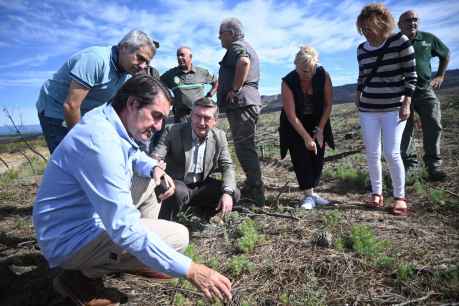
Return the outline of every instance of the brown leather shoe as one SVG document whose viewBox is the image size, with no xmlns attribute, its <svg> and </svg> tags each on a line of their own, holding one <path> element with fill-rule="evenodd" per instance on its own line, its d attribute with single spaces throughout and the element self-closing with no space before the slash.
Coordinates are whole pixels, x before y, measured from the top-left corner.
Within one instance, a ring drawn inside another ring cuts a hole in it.
<svg viewBox="0 0 459 306">
<path fill-rule="evenodd" d="M 117 290 L 104 287 L 102 279 L 91 279 L 86 277 L 79 271 L 67 270 L 63 270 L 63 272 L 53 279 L 53 286 L 56 292 L 57 292 L 62 296 L 70 299 L 75 305 L 82 306 L 116 306 L 120 305 L 121 296 Z"/>
</svg>

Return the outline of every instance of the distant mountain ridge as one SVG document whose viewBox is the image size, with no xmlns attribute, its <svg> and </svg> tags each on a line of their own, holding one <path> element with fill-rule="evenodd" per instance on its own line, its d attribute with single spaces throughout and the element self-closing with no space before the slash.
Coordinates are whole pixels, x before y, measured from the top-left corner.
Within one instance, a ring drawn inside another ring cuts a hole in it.
<svg viewBox="0 0 459 306">
<path fill-rule="evenodd" d="M 356 89 L 356 84 L 345 84 L 347 85 L 333 86 L 334 104 L 348 103 L 353 101 L 354 94 Z M 276 95 L 262 95 L 262 100 L 264 106 L 262 112 L 271 112 L 280 110 L 282 106 L 279 93 Z M 442 91 L 459 87 L 459 69 L 455 69 L 446 71 L 446 77 L 441 88 Z M 40 125 L 36 124 L 37 125 L 23 125 L 19 127 L 22 134 L 31 134 L 33 135 L 42 133 Z M 16 130 L 12 126 L 8 125 L 9 126 L 0 126 L 0 136 L 9 135 L 16 135 Z"/>
<path fill-rule="evenodd" d="M 41 134 L 42 132 L 40 125 L 36 124 L 34 125 L 24 125 L 18 126 L 19 131 L 23 134 L 26 135 L 30 135 Z M 17 133 L 13 126 L 9 125 L 5 126 L 0 126 L 0 136 L 7 135 L 13 135 L 17 134 Z"/>
<path fill-rule="evenodd" d="M 354 96 L 356 89 L 356 83 L 352 84 L 348 84 L 339 86 L 333 86 L 333 103 L 335 104 L 348 103 L 354 101 Z M 280 93 L 276 95 L 263 95 L 262 100 L 264 105 L 263 112 L 268 112 L 277 111 L 281 109 L 282 105 L 280 97 Z M 451 89 L 452 88 L 459 87 L 459 69 L 453 69 L 446 72 L 445 80 L 442 85 L 441 90 Z"/>
</svg>

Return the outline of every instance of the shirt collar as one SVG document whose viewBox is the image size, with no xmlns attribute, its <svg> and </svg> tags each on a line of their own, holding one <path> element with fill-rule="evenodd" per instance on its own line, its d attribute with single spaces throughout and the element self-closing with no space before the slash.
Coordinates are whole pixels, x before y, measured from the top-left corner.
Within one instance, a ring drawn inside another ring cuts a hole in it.
<svg viewBox="0 0 459 306">
<path fill-rule="evenodd" d="M 192 137 L 193 144 L 194 143 L 198 143 L 200 144 L 204 142 L 208 139 L 209 135 L 209 133 L 207 133 L 206 137 L 202 140 L 196 135 L 193 129 L 191 129 Z"/>
<path fill-rule="evenodd" d="M 192 65 L 189 71 L 185 72 L 186 71 L 182 70 L 178 65 L 177 68 L 180 72 L 185 74 L 188 73 L 196 73 L 196 68 L 195 70 L 194 65 Z"/>
<path fill-rule="evenodd" d="M 125 127 L 116 111 L 114 109 L 112 105 L 107 103 L 104 107 L 103 109 L 103 113 L 104 113 L 107 119 L 113 126 L 120 137 L 130 143 L 134 148 L 139 149 L 139 146 L 132 137 L 130 137 Z"/>
<path fill-rule="evenodd" d="M 111 63 L 115 68 L 117 72 L 121 74 L 125 74 L 119 65 L 119 60 L 118 62 L 119 56 L 119 50 L 118 46 L 114 45 L 116 46 L 112 46 L 111 50 L 111 54 L 110 59 Z"/>
<path fill-rule="evenodd" d="M 422 40 L 422 35 L 420 31 L 416 31 L 416 34 L 413 40 Z"/>
</svg>

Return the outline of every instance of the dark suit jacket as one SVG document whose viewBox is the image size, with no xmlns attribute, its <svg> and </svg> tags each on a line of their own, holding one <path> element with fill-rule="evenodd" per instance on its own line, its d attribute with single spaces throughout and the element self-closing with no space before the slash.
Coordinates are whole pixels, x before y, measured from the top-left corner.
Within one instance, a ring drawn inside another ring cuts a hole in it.
<svg viewBox="0 0 459 306">
<path fill-rule="evenodd" d="M 191 157 L 192 139 L 192 130 L 190 122 L 167 126 L 158 143 L 153 150 L 152 155 L 166 161 L 167 165 L 166 169 L 166 173 L 176 180 L 183 180 L 186 175 L 185 171 L 188 169 Z M 217 128 L 209 129 L 205 153 L 203 169 L 204 173 L 203 180 L 209 177 L 209 175 L 215 172 L 221 172 L 223 180 L 222 188 L 228 187 L 236 191 L 236 184 L 235 173 L 231 157 L 228 149 L 228 145 L 225 133 L 221 130 Z"/>
</svg>

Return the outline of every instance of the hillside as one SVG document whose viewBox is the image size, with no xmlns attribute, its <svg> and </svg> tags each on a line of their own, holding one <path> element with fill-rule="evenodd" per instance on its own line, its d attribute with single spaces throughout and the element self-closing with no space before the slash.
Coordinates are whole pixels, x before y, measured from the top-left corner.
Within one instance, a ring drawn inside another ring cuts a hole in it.
<svg viewBox="0 0 459 306">
<path fill-rule="evenodd" d="M 344 103 L 353 102 L 354 96 L 356 89 L 356 84 L 345 84 L 347 85 L 335 86 L 333 88 L 333 101 L 335 105 Z M 459 86 L 459 69 L 452 70 L 447 71 L 445 80 L 440 91 L 442 93 L 449 93 L 455 91 Z M 280 94 L 276 95 L 262 96 L 263 103 L 264 105 L 263 112 L 277 111 L 281 109 L 281 105 Z"/>
<path fill-rule="evenodd" d="M 257 137 L 267 195 L 267 206 L 260 208 L 251 207 L 249 202 L 243 199 L 230 216 L 224 219 L 214 218 L 210 223 L 184 213 L 180 220 L 191 229 L 191 245 L 186 252 L 196 261 L 207 264 L 229 277 L 233 283 L 233 300 L 225 305 L 337 305 L 459 305 L 459 295 L 459 149 L 457 138 L 459 107 L 459 96 L 457 91 L 441 95 L 444 127 L 442 147 L 444 167 L 451 179 L 440 183 L 425 182 L 422 172 L 409 179 L 407 187 L 409 214 L 407 218 L 395 217 L 386 210 L 370 210 L 364 204 L 368 191 L 366 161 L 362 149 L 357 113 L 352 103 L 337 105 L 334 109 L 332 120 L 337 146 L 336 150 L 328 150 L 322 179 L 317 191 L 323 196 L 333 201 L 333 205 L 308 211 L 298 208 L 298 202 L 302 197 L 288 158 L 280 160 L 277 134 L 278 112 L 263 114 L 260 119 Z M 0 176 L 0 305 L 17 306 L 66 306 L 70 303 L 56 294 L 52 288 L 52 279 L 58 271 L 49 269 L 36 241 L 31 218 L 33 202 L 40 180 L 36 173 L 44 169 L 42 162 L 33 172 L 26 163 L 21 169 L 8 171 Z M 188 282 L 181 280 L 159 282 L 126 274 L 106 276 L 106 285 L 124 293 L 129 305 L 223 305 L 207 301 Z M 384 165 L 384 192 L 387 209 L 392 201 L 387 166 Z M 245 178 L 236 162 L 237 180 L 240 184 Z M 421 131 L 416 131 L 416 141 L 420 145 Z M 221 128 L 228 130 L 227 121 L 221 120 Z M 234 146 L 229 138 L 231 151 Z"/>
</svg>

